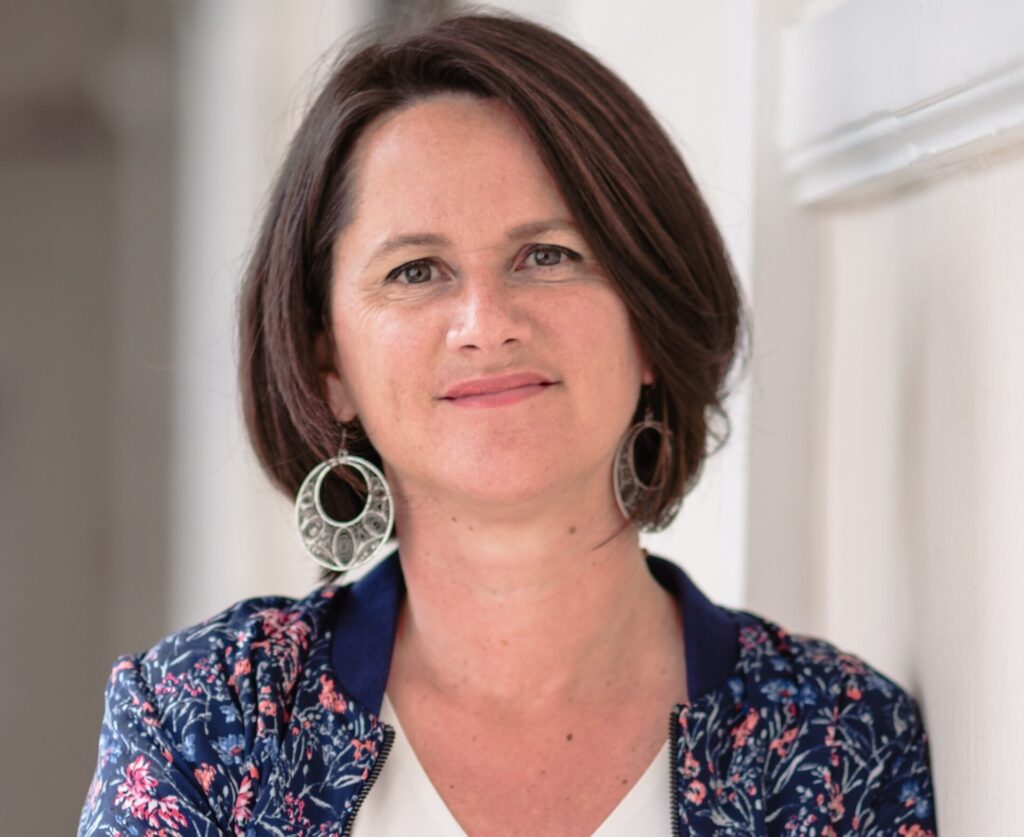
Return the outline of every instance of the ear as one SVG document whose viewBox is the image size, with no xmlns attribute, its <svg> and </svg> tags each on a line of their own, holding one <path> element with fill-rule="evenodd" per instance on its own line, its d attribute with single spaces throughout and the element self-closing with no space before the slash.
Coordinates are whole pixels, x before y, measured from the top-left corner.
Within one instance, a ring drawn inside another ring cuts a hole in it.
<svg viewBox="0 0 1024 837">
<path fill-rule="evenodd" d="M 653 365 L 647 358 L 645 353 L 638 342 L 637 347 L 639 356 L 641 372 L 641 384 L 647 386 L 653 385 L 656 381 L 656 377 Z"/>
<path fill-rule="evenodd" d="M 357 415 L 354 401 L 342 375 L 339 371 L 339 363 L 333 346 L 333 342 L 325 332 L 321 332 L 315 339 L 314 348 L 315 360 L 322 393 L 336 418 L 343 423 L 351 422 Z"/>
<path fill-rule="evenodd" d="M 631 328 L 631 335 L 636 354 L 640 362 L 641 370 L 641 381 L 642 385 L 652 385 L 656 379 L 652 363 L 649 360 L 635 328 Z"/>
</svg>

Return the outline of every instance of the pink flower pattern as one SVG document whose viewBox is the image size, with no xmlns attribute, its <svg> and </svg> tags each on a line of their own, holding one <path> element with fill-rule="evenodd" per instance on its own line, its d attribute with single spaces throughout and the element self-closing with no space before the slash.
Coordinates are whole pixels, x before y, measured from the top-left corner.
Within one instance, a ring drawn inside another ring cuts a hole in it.
<svg viewBox="0 0 1024 837">
<path fill-rule="evenodd" d="M 150 762 L 142 755 L 138 755 L 125 769 L 125 780 L 118 785 L 114 803 L 130 813 L 136 819 L 144 821 L 150 826 L 156 828 L 164 826 L 174 829 L 187 826 L 187 820 L 179 809 L 179 799 L 173 795 L 166 795 L 158 798 L 155 792 L 159 783 L 150 773 Z"/>
</svg>

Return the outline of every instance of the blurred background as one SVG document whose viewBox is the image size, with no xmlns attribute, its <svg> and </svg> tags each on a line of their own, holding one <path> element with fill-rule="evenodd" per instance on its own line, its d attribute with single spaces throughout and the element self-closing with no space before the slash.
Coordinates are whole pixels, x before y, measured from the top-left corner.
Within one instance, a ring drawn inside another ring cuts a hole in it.
<svg viewBox="0 0 1024 837">
<path fill-rule="evenodd" d="M 681 563 L 713 599 L 763 614 L 793 631 L 816 633 L 868 659 L 919 698 L 930 733 L 942 833 L 999 836 L 1020 830 L 1013 800 L 1024 776 L 1016 750 L 1024 740 L 1018 697 L 1024 687 L 1021 526 L 1024 492 L 1024 153 L 1024 6 L 1015 0 L 632 0 L 513 0 L 492 4 L 548 23 L 592 50 L 634 86 L 673 136 L 718 218 L 754 311 L 752 363 L 732 403 L 733 439 L 712 461 L 676 525 L 648 547 Z M 412 27 L 461 4 L 394 0 L 6 0 L 0 18 L 0 491 L 2 740 L 9 759 L 0 788 L 5 833 L 71 833 L 93 769 L 105 681 L 113 660 L 251 594 L 304 592 L 316 582 L 292 529 L 290 503 L 272 491 L 248 452 L 238 414 L 234 309 L 239 280 L 273 173 L 333 50 L 361 25 Z"/>
</svg>

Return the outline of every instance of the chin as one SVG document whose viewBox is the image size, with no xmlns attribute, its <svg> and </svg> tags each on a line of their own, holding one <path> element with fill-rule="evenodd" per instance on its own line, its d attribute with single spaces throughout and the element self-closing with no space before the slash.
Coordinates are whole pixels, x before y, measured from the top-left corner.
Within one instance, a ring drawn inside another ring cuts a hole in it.
<svg viewBox="0 0 1024 837">
<path fill-rule="evenodd" d="M 583 487 L 587 480 L 586 468 L 578 470 L 566 467 L 567 459 L 563 456 L 544 460 L 536 460 L 532 463 L 523 459 L 513 462 L 507 461 L 507 457 L 498 456 L 471 463 L 463 461 L 458 468 L 452 469 L 445 475 L 453 496 L 462 496 L 470 504 L 482 507 L 506 508 L 510 511 L 519 506 L 529 507 L 554 501 L 559 495 L 583 493 Z"/>
<path fill-rule="evenodd" d="M 578 439 L 567 438 L 566 434 L 532 432 L 528 434 L 508 434 L 500 438 L 493 438 L 488 434 L 444 438 L 444 443 L 434 446 L 427 458 L 417 455 L 404 462 L 389 461 L 389 474 L 405 474 L 408 478 L 397 480 L 406 490 L 437 498 L 444 497 L 479 509 L 507 507 L 510 512 L 517 506 L 542 508 L 545 503 L 558 502 L 559 497 L 571 496 L 580 497 L 605 475 L 610 490 L 612 478 L 610 461 L 599 453 L 610 443 L 603 440 L 580 448 Z M 417 445 L 415 450 L 417 454 L 424 449 Z"/>
</svg>

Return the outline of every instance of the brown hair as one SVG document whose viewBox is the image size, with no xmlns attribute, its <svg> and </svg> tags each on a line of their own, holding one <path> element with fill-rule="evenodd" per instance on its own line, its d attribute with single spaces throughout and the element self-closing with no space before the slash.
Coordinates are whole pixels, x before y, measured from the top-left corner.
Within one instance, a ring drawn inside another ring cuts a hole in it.
<svg viewBox="0 0 1024 837">
<path fill-rule="evenodd" d="M 334 243 L 351 216 L 350 156 L 361 131 L 381 114 L 439 92 L 463 92 L 501 101 L 520 116 L 586 239 L 623 298 L 657 382 L 637 404 L 637 420 L 648 406 L 670 431 L 659 446 L 642 436 L 636 447 L 638 469 L 646 482 L 657 485 L 647 504 L 633 515 L 637 524 L 662 525 L 673 518 L 685 493 L 695 484 L 707 455 L 725 443 L 730 427 L 722 405 L 726 378 L 745 331 L 741 293 L 721 236 L 678 151 L 641 100 L 621 80 L 586 51 L 547 28 L 510 15 L 489 13 L 455 15 L 411 35 L 381 39 L 343 54 L 300 125 L 277 177 L 241 294 L 240 371 L 245 421 L 258 457 L 274 483 L 292 497 L 313 465 L 337 452 L 342 430 L 325 401 L 314 355 L 314 340 L 329 328 L 329 303 Z M 343 520 L 354 517 L 363 502 L 348 488 L 336 485 L 325 501 Z M 380 456 L 368 440 L 347 431 L 348 450 L 380 465 Z"/>
</svg>

